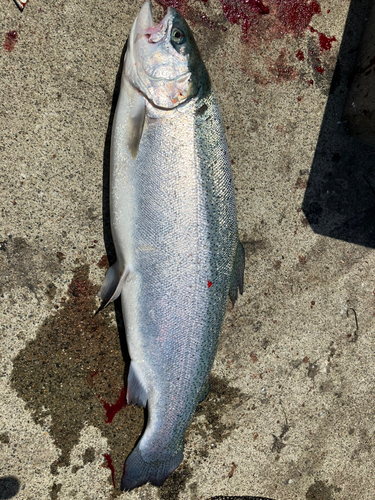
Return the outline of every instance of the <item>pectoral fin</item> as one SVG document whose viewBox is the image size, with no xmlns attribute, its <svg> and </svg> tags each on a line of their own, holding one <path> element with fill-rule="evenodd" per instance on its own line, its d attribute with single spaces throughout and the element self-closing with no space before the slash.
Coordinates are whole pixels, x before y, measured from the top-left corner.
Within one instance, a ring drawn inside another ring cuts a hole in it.
<svg viewBox="0 0 375 500">
<path fill-rule="evenodd" d="M 230 288 L 229 291 L 229 296 L 232 302 L 233 307 L 238 296 L 238 288 L 242 296 L 243 290 L 244 277 L 245 259 L 245 254 L 243 246 L 240 242 L 238 242 L 235 261 L 233 268 Z"/>
<path fill-rule="evenodd" d="M 126 265 L 121 271 L 117 260 L 109 269 L 107 272 L 101 288 L 98 295 L 106 304 L 103 308 L 107 306 L 111 302 L 115 300 L 121 293 L 124 282 L 129 273 L 129 269 Z"/>
<path fill-rule="evenodd" d="M 133 105 L 130 116 L 130 131 L 128 143 L 128 147 L 134 160 L 137 157 L 138 153 L 139 146 L 142 136 L 145 118 L 145 100 L 142 94 L 138 92 L 138 95 Z"/>
</svg>

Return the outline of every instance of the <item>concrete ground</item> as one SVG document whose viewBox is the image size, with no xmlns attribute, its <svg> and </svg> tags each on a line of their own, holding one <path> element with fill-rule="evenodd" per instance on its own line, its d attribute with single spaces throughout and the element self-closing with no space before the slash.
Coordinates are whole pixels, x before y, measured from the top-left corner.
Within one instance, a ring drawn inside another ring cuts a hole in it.
<svg viewBox="0 0 375 500">
<path fill-rule="evenodd" d="M 227 1 L 224 17 L 221 1 L 174 0 L 191 24 L 217 93 L 232 158 L 240 236 L 246 250 L 245 291 L 233 310 L 228 310 L 211 379 L 211 393 L 198 408 L 187 434 L 185 461 L 160 489 L 147 485 L 128 494 L 118 491 L 123 463 L 143 428 L 143 411 L 135 407 L 122 408 L 124 362 L 122 357 L 123 333 L 118 305 L 92 317 L 99 303 L 96 294 L 113 253 L 108 226 L 108 141 L 116 82 L 123 46 L 142 1 L 29 1 L 22 14 L 11 0 L 0 0 L 0 20 L 3 43 L 0 62 L 1 86 L 0 110 L 1 196 L 0 239 L 0 339 L 0 499 L 126 499 L 194 500 L 228 496 L 256 496 L 279 500 L 375 499 L 374 463 L 375 289 L 373 274 L 375 266 L 371 211 L 374 204 L 374 149 L 364 148 L 348 136 L 341 115 L 369 2 L 338 0 L 271 0 L 262 2 Z M 155 13 L 160 16 L 163 9 L 155 3 Z"/>
</svg>

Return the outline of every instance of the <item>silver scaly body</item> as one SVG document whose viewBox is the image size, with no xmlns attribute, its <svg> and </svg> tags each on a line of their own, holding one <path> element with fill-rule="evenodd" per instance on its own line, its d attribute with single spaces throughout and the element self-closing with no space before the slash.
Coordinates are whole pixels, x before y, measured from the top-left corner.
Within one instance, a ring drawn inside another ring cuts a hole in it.
<svg viewBox="0 0 375 500">
<path fill-rule="evenodd" d="M 148 407 L 148 421 L 144 434 L 126 461 L 121 489 L 128 490 L 150 481 L 160 486 L 182 460 L 185 432 L 197 405 L 207 395 L 209 374 L 212 367 L 229 293 L 235 301 L 238 285 L 242 293 L 243 250 L 238 241 L 235 202 L 228 150 L 215 96 L 209 86 L 202 96 L 195 96 L 170 109 L 161 109 L 145 98 L 142 125 L 134 116 L 139 92 L 129 80 L 125 70 L 115 116 L 112 135 L 110 195 L 112 233 L 118 259 L 100 295 L 106 299 L 121 294 L 127 341 L 131 362 L 128 380 L 127 400 Z M 140 140 L 136 139 L 136 155 L 131 145 L 134 138 L 134 122 L 141 127 Z M 112 283 L 110 294 L 105 289 L 111 279 Z"/>
</svg>

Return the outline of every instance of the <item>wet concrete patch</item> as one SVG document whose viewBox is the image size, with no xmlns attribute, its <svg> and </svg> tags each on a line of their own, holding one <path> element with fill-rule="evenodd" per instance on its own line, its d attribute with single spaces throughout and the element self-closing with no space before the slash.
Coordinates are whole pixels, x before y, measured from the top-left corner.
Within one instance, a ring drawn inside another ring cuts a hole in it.
<svg viewBox="0 0 375 500">
<path fill-rule="evenodd" d="M 6 433 L 1 433 L 0 436 L 0 443 L 7 444 L 10 442 L 10 439 L 8 434 Z"/>
<path fill-rule="evenodd" d="M 187 463 L 185 459 L 180 467 L 168 478 L 163 487 L 160 488 L 158 494 L 160 500 L 174 500 L 179 498 L 179 493 L 185 490 L 186 484 L 188 480 L 193 476 L 192 470 Z"/>
<path fill-rule="evenodd" d="M 113 415 L 113 421 L 107 423 L 108 413 L 124 394 L 124 363 L 119 341 L 117 327 L 109 308 L 94 316 L 94 312 L 97 306 L 95 299 L 98 289 L 88 279 L 89 269 L 86 264 L 76 268 L 66 296 L 62 301 L 59 310 L 52 313 L 39 328 L 36 338 L 21 351 L 14 361 L 12 384 L 18 394 L 27 404 L 35 423 L 43 425 L 47 417 L 51 417 L 50 432 L 60 453 L 59 459 L 51 467 L 52 474 L 56 476 L 56 480 L 50 491 L 51 498 L 59 498 L 59 467 L 70 466 L 70 454 L 74 446 L 78 444 L 81 431 L 86 424 L 99 428 L 104 437 L 108 439 L 109 453 L 114 470 L 115 495 L 120 494 L 119 487 L 125 458 L 129 454 L 142 430 L 143 424 L 143 410 L 132 406 L 127 407 Z M 82 457 L 82 467 L 95 459 L 95 450 L 88 447 Z M 108 459 L 103 457 L 103 465 L 108 467 Z M 75 466 L 71 472 L 75 473 L 80 467 Z M 112 483 L 110 470 L 107 479 Z"/>
<path fill-rule="evenodd" d="M 206 447 L 198 452 L 203 458 L 208 456 L 208 449 L 214 447 L 228 438 L 232 431 L 236 426 L 235 422 L 228 423 L 224 423 L 222 419 L 227 410 L 233 410 L 234 406 L 242 404 L 242 400 L 248 399 L 248 396 L 235 387 L 231 387 L 227 381 L 211 374 L 209 382 L 210 384 L 210 391 L 207 397 L 197 408 L 196 415 L 204 415 L 205 420 L 204 424 L 194 419 L 187 433 L 187 437 L 189 437 L 189 432 L 194 431 L 202 437 Z"/>
<path fill-rule="evenodd" d="M 58 259 L 53 256 L 45 249 L 41 249 L 37 244 L 33 244 L 21 237 L 10 237 L 0 242 L 0 293 L 7 292 L 15 288 L 25 286 L 32 292 L 36 294 L 37 290 L 44 287 L 42 283 L 47 273 L 49 277 L 58 273 L 59 263 Z M 47 296 L 53 299 L 54 291 L 54 285 L 52 284 L 47 290 Z"/>
<path fill-rule="evenodd" d="M 19 490 L 20 486 L 18 479 L 12 476 L 3 476 L 5 477 L 0 477 L 0 500 L 5 500 L 10 499 L 16 496 Z"/>
<path fill-rule="evenodd" d="M 331 485 L 327 485 L 324 481 L 315 481 L 309 488 L 306 494 L 306 500 L 334 500 L 334 492 L 340 492 L 342 489 L 335 487 Z"/>
<path fill-rule="evenodd" d="M 206 500 L 271 500 L 273 499 L 263 497 L 245 496 L 214 496 L 216 497 L 211 497 Z"/>
</svg>

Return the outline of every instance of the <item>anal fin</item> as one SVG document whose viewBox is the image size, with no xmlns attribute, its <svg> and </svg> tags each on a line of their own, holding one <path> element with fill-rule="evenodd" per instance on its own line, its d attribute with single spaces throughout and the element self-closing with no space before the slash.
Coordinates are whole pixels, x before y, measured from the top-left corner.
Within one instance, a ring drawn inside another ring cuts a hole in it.
<svg viewBox="0 0 375 500">
<path fill-rule="evenodd" d="M 146 389 L 142 383 L 135 367 L 134 362 L 131 362 L 128 376 L 127 385 L 127 392 L 126 399 L 128 404 L 134 404 L 146 407 L 147 401 L 147 393 Z"/>
<path fill-rule="evenodd" d="M 245 259 L 245 254 L 243 246 L 239 241 L 237 247 L 235 260 L 232 272 L 232 276 L 231 281 L 229 292 L 229 296 L 232 302 L 233 307 L 238 297 L 238 289 L 242 296 L 243 290 L 244 277 Z"/>
</svg>

